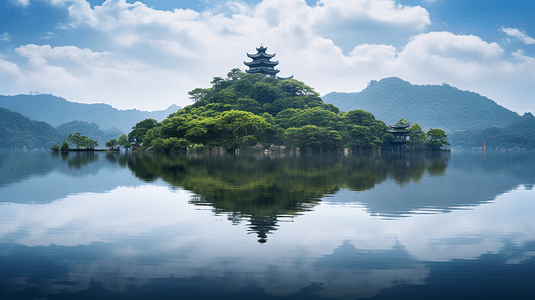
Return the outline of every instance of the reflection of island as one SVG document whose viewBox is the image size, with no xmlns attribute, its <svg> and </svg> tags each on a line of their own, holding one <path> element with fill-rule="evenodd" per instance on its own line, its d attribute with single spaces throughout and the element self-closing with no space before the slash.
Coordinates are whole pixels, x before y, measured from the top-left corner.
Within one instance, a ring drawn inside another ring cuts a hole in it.
<svg viewBox="0 0 535 300">
<path fill-rule="evenodd" d="M 277 224 L 277 215 L 273 216 L 251 216 L 250 221 L 248 225 L 250 229 L 250 232 L 254 232 L 257 233 L 258 241 L 260 243 L 267 243 L 267 234 L 270 234 L 277 229 L 278 225 Z"/>
<path fill-rule="evenodd" d="M 532 152 L 495 152 L 486 154 L 475 152 L 454 153 L 446 161 L 441 158 L 436 158 L 429 162 L 426 171 L 431 176 L 415 181 L 418 175 L 411 176 L 413 182 L 420 182 L 416 185 L 406 185 L 409 176 L 405 173 L 413 167 L 406 167 L 396 170 L 392 170 L 391 176 L 397 184 L 393 182 L 385 182 L 379 187 L 356 194 L 348 192 L 338 193 L 337 197 L 328 199 L 329 203 L 351 203 L 356 202 L 363 203 L 371 215 L 389 218 L 398 218 L 423 212 L 428 213 L 444 212 L 472 207 L 495 200 L 496 196 L 506 193 L 520 185 L 524 185 L 529 188 L 535 183 L 535 160 Z M 416 165 L 421 169 L 422 160 L 414 160 L 409 157 L 405 161 L 394 158 L 397 165 L 401 164 Z M 432 176 L 440 176 L 440 180 L 435 180 Z M 444 172 L 446 165 L 448 172 Z"/>
<path fill-rule="evenodd" d="M 259 243 L 266 243 L 268 235 L 277 229 L 277 223 L 283 218 L 289 218 L 311 209 L 326 195 L 335 193 L 342 188 L 358 191 L 368 190 L 391 177 L 399 186 L 404 186 L 411 182 L 417 183 L 426 172 L 432 175 L 444 175 L 450 153 L 417 154 L 411 153 L 401 153 L 380 155 L 376 153 L 365 153 L 360 155 L 344 156 L 330 155 L 295 157 L 263 156 L 259 157 L 226 155 L 220 156 L 180 156 L 176 157 L 130 154 L 116 160 L 126 160 L 126 164 L 137 177 L 150 182 L 160 178 L 173 186 L 180 187 L 195 193 L 190 202 L 195 205 L 212 207 L 216 214 L 227 214 L 234 223 L 246 220 L 250 231 L 257 233 Z"/>
</svg>

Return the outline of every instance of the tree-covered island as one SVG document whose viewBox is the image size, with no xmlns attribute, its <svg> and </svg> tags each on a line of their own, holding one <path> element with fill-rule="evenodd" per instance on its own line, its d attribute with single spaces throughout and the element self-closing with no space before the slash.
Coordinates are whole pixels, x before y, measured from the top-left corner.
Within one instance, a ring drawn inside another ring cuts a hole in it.
<svg viewBox="0 0 535 300">
<path fill-rule="evenodd" d="M 208 149 L 220 147 L 230 152 L 243 148 L 270 149 L 287 150 L 291 148 L 315 152 L 342 150 L 346 148 L 353 151 L 396 148 L 409 149 L 444 149 L 448 144 L 445 132 L 440 129 L 431 129 L 425 134 L 417 123 L 406 129 L 404 136 L 394 136 L 390 127 L 370 113 L 359 109 L 342 112 L 334 105 L 324 103 L 313 88 L 295 79 L 279 79 L 261 74 L 248 74 L 236 68 L 227 73 L 227 78 L 214 77 L 209 88 L 196 88 L 188 93 L 194 104 L 187 106 L 170 115 L 160 123 L 153 119 L 146 119 L 136 124 L 128 135 L 128 142 L 137 149 L 158 151 L 167 153 L 189 149 Z M 400 138 L 406 139 L 401 148 L 399 143 Z"/>
</svg>

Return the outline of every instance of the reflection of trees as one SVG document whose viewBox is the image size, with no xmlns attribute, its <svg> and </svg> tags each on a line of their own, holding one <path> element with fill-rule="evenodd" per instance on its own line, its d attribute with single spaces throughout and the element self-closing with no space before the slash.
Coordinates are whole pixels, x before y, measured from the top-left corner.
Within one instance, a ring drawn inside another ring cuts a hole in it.
<svg viewBox="0 0 535 300">
<path fill-rule="evenodd" d="M 277 224 L 277 215 L 273 216 L 251 216 L 250 221 L 248 225 L 250 229 L 249 230 L 250 233 L 256 233 L 258 238 L 258 243 L 263 243 L 267 242 L 267 234 L 270 234 L 277 229 L 278 225 Z"/>
<path fill-rule="evenodd" d="M 69 167 L 70 168 L 80 169 L 81 167 L 97 160 L 98 158 L 94 151 L 82 151 L 84 152 L 80 152 L 68 153 L 62 154 L 62 158 L 64 161 L 66 160 Z"/>
<path fill-rule="evenodd" d="M 391 177 L 401 186 L 402 186 L 411 182 L 418 183 L 426 171 L 432 176 L 440 176 L 444 175 L 450 155 L 450 152 L 426 152 L 422 153 L 400 152 L 394 152 L 384 156 L 384 162 Z"/>
<path fill-rule="evenodd" d="M 138 178 L 151 182 L 160 178 L 175 187 L 181 187 L 197 195 L 191 198 L 190 203 L 200 206 L 210 206 L 216 214 L 226 214 L 234 224 L 247 220 L 250 231 L 256 232 L 260 243 L 267 242 L 267 235 L 276 230 L 278 221 L 282 218 L 289 218 L 312 209 L 323 196 L 334 193 L 342 188 L 359 191 L 367 190 L 390 177 L 394 178 L 401 186 L 411 181 L 417 183 L 424 173 L 432 168 L 445 170 L 448 156 L 440 155 L 435 157 L 406 153 L 402 155 L 382 155 L 375 153 L 346 156 L 329 155 L 293 157 L 273 156 L 237 156 L 233 155 L 211 156 L 158 156 L 127 153 L 108 159 L 129 167 Z"/>
</svg>

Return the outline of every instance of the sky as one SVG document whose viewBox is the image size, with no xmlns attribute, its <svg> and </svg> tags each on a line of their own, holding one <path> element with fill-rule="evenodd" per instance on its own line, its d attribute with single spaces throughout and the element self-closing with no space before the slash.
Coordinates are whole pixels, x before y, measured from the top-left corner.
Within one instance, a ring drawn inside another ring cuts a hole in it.
<svg viewBox="0 0 535 300">
<path fill-rule="evenodd" d="M 39 93 L 53 94 L 74 102 L 89 103 L 106 103 L 120 109 L 162 110 L 173 104 L 184 106 L 192 103 L 187 93 L 197 87 L 208 88 L 213 77 L 224 77 L 233 68 L 246 69 L 247 53 L 256 53 L 256 47 L 264 44 L 279 62 L 279 76 L 291 76 L 312 87 L 322 95 L 332 92 L 359 92 L 371 81 L 394 76 L 419 85 L 446 83 L 460 89 L 479 93 L 520 114 L 535 111 L 535 0 L 233 0 L 172 1 L 168 0 L 0 0 L 0 95 Z"/>
</svg>

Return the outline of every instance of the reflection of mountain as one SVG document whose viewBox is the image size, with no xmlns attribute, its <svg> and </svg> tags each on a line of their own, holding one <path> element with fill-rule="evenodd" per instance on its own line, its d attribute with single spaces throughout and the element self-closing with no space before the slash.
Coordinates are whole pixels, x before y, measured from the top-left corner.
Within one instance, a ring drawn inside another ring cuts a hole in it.
<svg viewBox="0 0 535 300">
<path fill-rule="evenodd" d="M 116 155 L 99 152 L 73 152 L 60 154 L 47 151 L 27 151 L 1 150 L 0 155 L 0 203 L 40 203 L 51 202 L 65 197 L 72 194 L 91 192 L 107 192 L 119 186 L 139 186 L 139 180 L 131 176 L 129 171 L 110 164 L 107 158 Z M 125 176 L 118 176 L 119 173 L 125 173 Z"/>
<path fill-rule="evenodd" d="M 535 242 L 532 241 L 520 246 L 511 244 L 507 244 L 499 253 L 488 253 L 474 260 L 455 260 L 451 262 L 434 262 L 426 264 L 430 272 L 423 285 L 402 284 L 383 290 L 371 299 L 527 299 L 534 299 L 535 295 L 535 258 L 533 254 L 535 250 Z"/>
<path fill-rule="evenodd" d="M 45 156 L 37 155 L 36 152 L 27 152 L 12 150 L 0 150 L 0 188 L 7 185 L 22 181 L 32 176 L 43 176 L 49 173 L 61 164 L 61 160 L 55 159 L 49 154 Z"/>
<path fill-rule="evenodd" d="M 349 241 L 345 241 L 341 246 L 334 250 L 332 254 L 326 255 L 314 263 L 315 268 L 325 271 L 337 269 L 374 270 L 414 269 L 420 263 L 412 257 L 402 245 L 396 244 L 392 250 L 362 250 L 355 248 Z"/>
<path fill-rule="evenodd" d="M 475 206 L 494 200 L 499 195 L 505 193 L 515 188 L 519 185 L 533 185 L 535 181 L 535 158 L 531 152 L 521 152 L 492 152 L 484 154 L 483 152 L 456 152 L 447 163 L 447 172 L 443 171 L 445 166 L 440 167 L 437 173 L 433 166 L 427 169 L 430 175 L 441 175 L 440 179 L 429 176 L 421 179 L 420 184 L 416 185 L 397 185 L 389 181 L 385 182 L 373 189 L 358 193 L 342 192 L 327 200 L 332 203 L 346 203 L 359 202 L 364 204 L 371 214 L 384 217 L 395 218 L 411 215 L 417 212 L 447 212 L 452 210 Z M 404 172 L 402 168 L 395 172 Z"/>
</svg>

